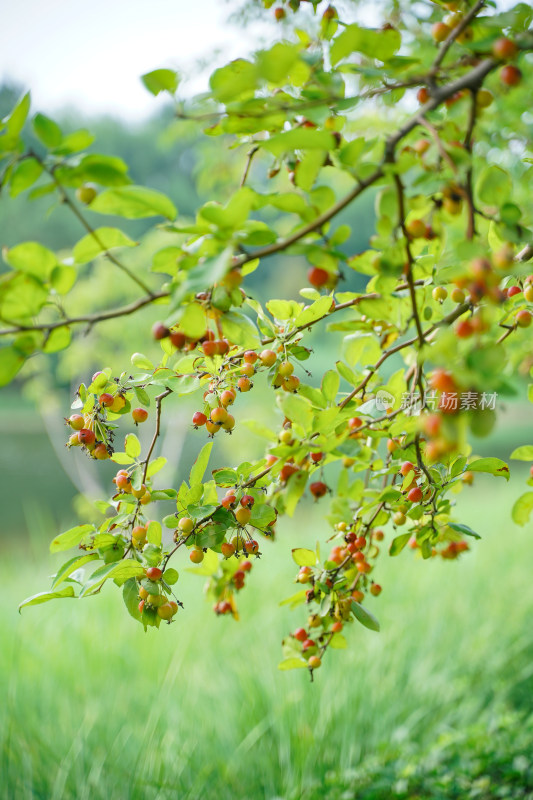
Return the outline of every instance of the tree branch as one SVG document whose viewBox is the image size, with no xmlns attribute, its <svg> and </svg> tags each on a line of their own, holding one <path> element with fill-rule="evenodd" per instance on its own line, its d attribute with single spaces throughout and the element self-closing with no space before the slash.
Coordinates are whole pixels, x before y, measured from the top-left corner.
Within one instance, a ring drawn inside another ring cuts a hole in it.
<svg viewBox="0 0 533 800">
<path fill-rule="evenodd" d="M 39 323 L 32 325 L 17 325 L 10 328 L 0 329 L 0 336 L 11 335 L 26 331 L 36 331 L 40 330 L 49 332 L 62 327 L 67 327 L 71 325 L 88 323 L 89 327 L 96 323 L 107 320 L 129 315 L 161 298 L 167 297 L 169 292 L 160 292 L 151 294 L 121 308 L 101 312 L 89 315 L 75 317 L 51 323 Z"/>
</svg>

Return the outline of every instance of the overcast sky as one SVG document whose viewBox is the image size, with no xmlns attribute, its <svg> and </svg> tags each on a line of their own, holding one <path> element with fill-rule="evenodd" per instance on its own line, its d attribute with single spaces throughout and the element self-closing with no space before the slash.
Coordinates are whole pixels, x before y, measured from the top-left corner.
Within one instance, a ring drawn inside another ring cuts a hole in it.
<svg viewBox="0 0 533 800">
<path fill-rule="evenodd" d="M 139 75 L 159 67 L 171 67 L 195 75 L 192 64 L 220 49 L 227 59 L 242 55 L 257 46 L 261 37 L 275 30 L 275 22 L 267 25 L 264 20 L 246 32 L 226 22 L 230 6 L 223 0 L 92 0 L 82 3 L 77 0 L 4 0 L 1 19 L 2 39 L 0 50 L 0 82 L 10 78 L 32 92 L 34 109 L 51 113 L 67 105 L 74 105 L 84 111 L 99 113 L 109 112 L 133 120 L 147 116 L 168 99 L 152 97 L 141 84 Z M 190 83 L 190 91 L 203 91 L 209 72 L 205 71 Z M 500 7 L 509 7 L 515 0 L 499 0 Z"/>
<path fill-rule="evenodd" d="M 225 23 L 229 6 L 222 0 L 93 0 L 82 3 L 71 0 L 6 0 L 2 12 L 2 44 L 0 48 L 0 81 L 10 79 L 31 89 L 34 107 L 51 112 L 71 103 L 89 112 L 111 112 L 132 119 L 138 119 L 152 112 L 163 99 L 155 99 L 141 85 L 139 75 L 159 67 L 190 68 L 195 59 L 210 55 L 220 48 L 231 58 L 242 53 L 243 30 Z M 195 81 L 194 91 L 205 88 L 206 72 L 202 83 Z"/>
</svg>

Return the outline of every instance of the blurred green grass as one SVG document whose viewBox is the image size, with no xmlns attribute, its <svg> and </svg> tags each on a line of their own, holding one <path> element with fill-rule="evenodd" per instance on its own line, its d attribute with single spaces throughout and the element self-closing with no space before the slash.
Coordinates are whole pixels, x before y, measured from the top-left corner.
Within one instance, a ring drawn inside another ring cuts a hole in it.
<svg viewBox="0 0 533 800">
<path fill-rule="evenodd" d="M 527 532 L 509 523 L 509 508 L 520 487 L 503 486 L 503 480 L 483 478 L 459 499 L 460 518 L 484 536 L 460 562 L 422 561 L 404 550 L 395 563 L 385 555 L 375 574 L 385 591 L 370 606 L 380 619 L 383 633 L 375 634 L 353 624 L 348 632 L 349 650 L 330 652 L 312 686 L 305 671 L 279 673 L 280 639 L 305 619 L 304 611 L 277 607 L 278 598 L 292 594 L 294 571 L 288 555 L 290 548 L 309 540 L 309 530 L 323 538 L 320 506 L 281 525 L 277 544 L 265 544 L 263 560 L 254 568 L 246 590 L 240 595 L 241 622 L 215 617 L 202 596 L 202 578 L 182 573 L 178 592 L 186 607 L 172 626 L 145 634 L 125 612 L 119 593 L 110 586 L 99 596 L 80 603 L 65 601 L 25 610 L 20 617 L 15 607 L 25 596 L 44 589 L 56 563 L 41 550 L 41 559 L 24 563 L 22 550 L 5 551 L 0 568 L 3 626 L 0 654 L 0 726 L 2 787 L 5 798 L 166 799 L 299 798 L 476 797 L 524 797 L 533 743 L 533 721 L 527 719 L 531 709 L 533 637 L 530 622 L 533 610 L 533 584 L 530 577 L 533 543 Z M 437 772 L 439 789 L 420 789 L 420 770 Z M 472 795 L 458 779 L 463 757 L 469 760 L 463 781 L 476 780 Z M 501 793 L 497 781 L 518 785 L 519 794 Z M 507 773 L 498 766 L 500 742 Z M 482 755 L 494 748 L 485 768 Z"/>
</svg>

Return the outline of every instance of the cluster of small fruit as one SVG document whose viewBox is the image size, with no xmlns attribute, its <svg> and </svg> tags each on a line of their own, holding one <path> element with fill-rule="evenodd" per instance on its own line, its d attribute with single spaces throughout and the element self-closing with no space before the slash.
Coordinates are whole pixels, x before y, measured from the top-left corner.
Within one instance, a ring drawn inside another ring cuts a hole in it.
<svg viewBox="0 0 533 800">
<path fill-rule="evenodd" d="M 299 628 L 292 634 L 292 638 L 301 644 L 301 652 L 311 670 L 320 667 L 323 654 L 331 642 L 334 635 L 341 633 L 344 624 L 353 620 L 352 602 L 360 604 L 367 592 L 375 597 L 381 594 L 382 587 L 368 576 L 374 568 L 374 563 L 380 551 L 377 542 L 384 540 L 384 532 L 380 529 L 362 525 L 360 520 L 349 523 L 341 522 L 336 525 L 336 535 L 342 537 L 342 544 L 334 545 L 323 565 L 313 567 L 305 565 L 300 568 L 296 580 L 303 585 L 312 584 L 306 593 L 306 604 L 316 604 L 317 610 L 309 615 L 307 628 Z M 325 603 L 327 597 L 331 602 Z"/>
<path fill-rule="evenodd" d="M 253 564 L 249 559 L 245 559 L 239 560 L 233 557 L 228 561 L 222 562 L 218 571 L 211 577 L 207 587 L 208 596 L 214 599 L 213 610 L 217 615 L 225 615 L 231 613 L 235 619 L 239 619 L 235 601 L 234 592 L 244 589 L 246 576 L 252 570 Z"/>
<path fill-rule="evenodd" d="M 299 378 L 294 375 L 294 365 L 286 358 L 278 362 L 278 354 L 272 350 L 266 349 L 259 353 L 254 350 L 248 350 L 243 353 L 228 357 L 228 368 L 222 378 L 212 381 L 203 397 L 204 402 L 203 411 L 198 410 L 193 414 L 192 421 L 195 428 L 205 426 L 209 436 L 213 437 L 221 428 L 230 434 L 235 425 L 235 417 L 227 411 L 228 407 L 234 403 L 238 392 L 245 393 L 253 389 L 253 383 L 251 379 L 259 368 L 271 369 L 271 380 L 274 388 L 280 388 L 288 392 L 296 392 L 300 384 Z"/>
<path fill-rule="evenodd" d="M 489 55 L 501 62 L 514 61 L 519 54 L 519 50 L 515 42 L 507 37 L 500 37 L 493 42 L 490 52 L 478 53 L 480 59 L 484 55 Z M 454 13 L 442 21 L 436 22 L 432 27 L 431 31 L 433 39 L 439 44 L 445 41 L 463 21 L 463 15 L 459 13 Z M 522 72 L 518 67 L 512 64 L 507 64 L 501 68 L 499 74 L 500 80 L 505 86 L 514 87 L 522 81 Z M 473 28 L 468 25 L 457 35 L 456 39 L 459 43 L 466 44 L 473 39 Z M 430 98 L 430 92 L 424 87 L 418 92 L 418 98 L 421 103 L 427 102 Z M 481 100 L 481 107 L 485 107 L 492 102 L 492 95 L 490 99 Z M 464 92 L 458 92 L 456 96 L 449 99 L 455 101 L 464 96 Z M 454 11 L 459 8 L 460 3 L 448 3 L 447 6 L 455 6 Z M 451 104 L 448 100 L 447 105 Z"/>
<path fill-rule="evenodd" d="M 152 336 L 157 341 L 168 339 L 177 350 L 192 351 L 199 347 L 203 354 L 210 357 L 217 355 L 225 355 L 229 350 L 231 346 L 230 342 L 226 339 L 222 337 L 217 339 L 215 334 L 212 330 L 208 329 L 197 339 L 189 337 L 182 331 L 176 328 L 172 329 L 168 328 L 164 323 L 158 321 L 153 324 L 152 329 Z"/>
<path fill-rule="evenodd" d="M 113 439 L 115 426 L 109 422 L 107 418 L 108 412 L 119 414 L 125 409 L 127 402 L 123 392 L 119 391 L 112 393 L 108 391 L 98 394 L 94 394 L 91 410 L 83 414 L 75 413 L 64 420 L 73 431 L 66 444 L 67 448 L 81 446 L 91 457 L 98 460 L 107 460 L 113 453 Z M 132 420 L 136 426 L 146 421 L 148 417 L 148 411 L 142 407 L 131 409 Z M 103 373 L 97 373 L 92 378 L 93 383 Z"/>
<path fill-rule="evenodd" d="M 141 618 L 157 616 L 160 620 L 166 621 L 170 623 L 178 610 L 179 604 L 171 595 L 171 591 L 170 587 L 165 580 L 163 571 L 158 566 L 152 566 L 145 569 L 145 577 L 140 579 L 138 589 L 139 603 L 138 608 Z"/>
<path fill-rule="evenodd" d="M 117 488 L 118 492 L 113 499 L 119 498 L 122 496 L 131 494 L 134 498 L 138 500 L 141 505 L 146 505 L 151 502 L 151 491 L 145 483 L 141 483 L 137 486 L 133 486 L 130 473 L 125 469 L 120 469 L 115 476 L 113 480 Z M 136 546 L 136 542 L 132 541 L 133 545 Z M 120 510 L 120 502 L 117 508 Z M 140 530 L 138 534 L 140 538 Z"/>
</svg>

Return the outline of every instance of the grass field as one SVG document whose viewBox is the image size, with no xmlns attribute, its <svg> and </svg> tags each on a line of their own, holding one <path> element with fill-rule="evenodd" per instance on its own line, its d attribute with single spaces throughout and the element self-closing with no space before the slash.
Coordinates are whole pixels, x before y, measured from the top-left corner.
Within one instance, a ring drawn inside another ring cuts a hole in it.
<svg viewBox="0 0 533 800">
<path fill-rule="evenodd" d="M 405 550 L 393 566 L 388 558 L 376 574 L 385 591 L 371 606 L 383 625 L 380 635 L 351 625 L 349 650 L 331 652 L 312 686 L 305 671 L 278 673 L 281 637 L 303 620 L 302 612 L 277 607 L 277 600 L 292 593 L 294 570 L 286 553 L 301 542 L 311 524 L 320 536 L 320 514 L 281 525 L 277 545 L 265 546 L 264 562 L 274 560 L 277 569 L 257 566 L 241 599 L 242 623 L 215 618 L 202 596 L 202 578 L 182 575 L 179 585 L 186 608 L 173 626 L 145 634 L 128 616 L 112 586 L 100 596 L 80 603 L 67 601 L 28 609 L 19 617 L 16 607 L 22 598 L 47 587 L 45 576 L 55 568 L 42 543 L 42 558 L 21 568 L 14 552 L 4 555 L 0 569 L 3 614 L 0 680 L 1 791 L 6 798 L 142 800 L 260 798 L 291 800 L 382 798 L 451 798 L 533 797 L 533 719 L 530 715 L 533 684 L 533 597 L 531 532 L 509 523 L 509 506 L 521 488 L 503 486 L 503 480 L 486 478 L 461 501 L 461 519 L 484 536 L 460 562 L 422 561 Z"/>
</svg>

